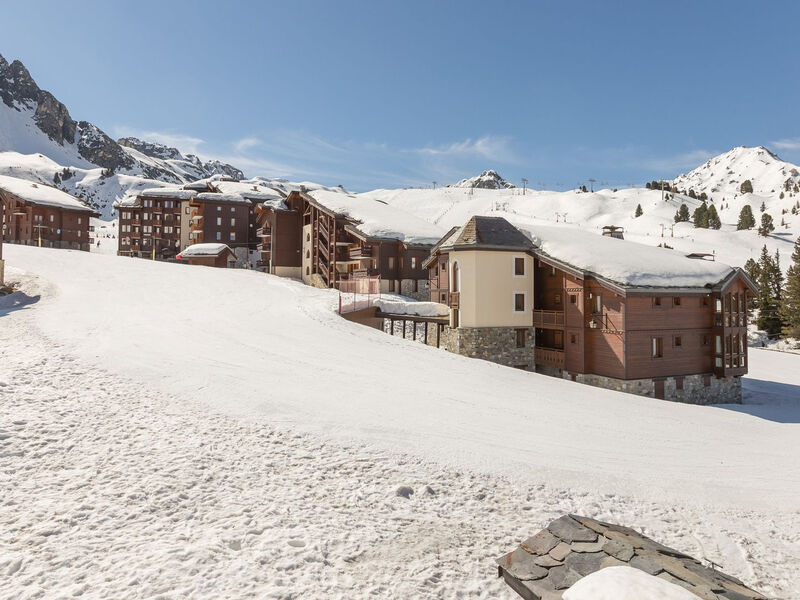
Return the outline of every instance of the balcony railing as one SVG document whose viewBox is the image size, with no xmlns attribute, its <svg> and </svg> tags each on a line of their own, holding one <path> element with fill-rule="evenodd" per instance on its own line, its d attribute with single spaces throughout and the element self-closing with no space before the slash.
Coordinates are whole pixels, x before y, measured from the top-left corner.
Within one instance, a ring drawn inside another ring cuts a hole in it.
<svg viewBox="0 0 800 600">
<path fill-rule="evenodd" d="M 536 346 L 534 350 L 534 362 L 538 365 L 553 367 L 563 369 L 565 366 L 565 352 L 562 350 Z"/>
<path fill-rule="evenodd" d="M 559 327 L 563 327 L 565 323 L 565 315 L 563 311 L 543 310 L 533 310 L 533 323 L 535 327 L 555 326 Z"/>
<path fill-rule="evenodd" d="M 350 259 L 369 258 L 372 256 L 372 251 L 371 247 L 356 246 L 348 249 L 348 255 Z"/>
</svg>

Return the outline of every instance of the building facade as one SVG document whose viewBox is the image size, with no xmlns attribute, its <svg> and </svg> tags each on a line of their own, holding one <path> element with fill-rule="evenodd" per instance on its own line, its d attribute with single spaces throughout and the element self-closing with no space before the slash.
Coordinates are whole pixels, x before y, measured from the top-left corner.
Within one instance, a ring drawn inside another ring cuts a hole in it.
<svg viewBox="0 0 800 600">
<path fill-rule="evenodd" d="M 125 199 L 117 204 L 119 220 L 118 237 L 118 254 L 143 258 L 172 259 L 186 246 L 185 242 L 188 237 L 188 221 L 186 212 L 188 208 L 189 200 L 195 193 L 184 190 L 155 188 L 148 190 L 143 190 L 138 196 Z"/>
<path fill-rule="evenodd" d="M 667 257 L 677 282 L 690 275 L 697 284 L 673 286 L 614 281 L 598 273 L 559 258 L 540 247 L 502 218 L 474 217 L 463 227 L 452 230 L 437 244 L 425 264 L 430 274 L 430 300 L 450 305 L 450 330 L 445 336 L 447 350 L 597 386 L 664 399 L 696 403 L 741 402 L 741 376 L 747 372 L 747 297 L 757 291 L 743 271 L 715 263 L 706 276 L 695 258 L 651 253 L 671 251 L 618 246 L 628 242 L 604 237 L 598 254 L 609 250 L 638 257 L 643 253 L 661 260 Z M 642 269 L 647 267 L 647 259 L 642 257 Z M 579 235 L 574 244 L 584 242 Z M 563 251 L 574 260 L 574 253 Z"/>
<path fill-rule="evenodd" d="M 88 251 L 93 244 L 91 218 L 99 216 L 97 212 L 81 203 L 77 198 L 55 188 L 9 177 L 0 176 L 0 205 L 2 209 L 2 238 L 7 243 L 34 245 L 44 247 Z"/>
</svg>

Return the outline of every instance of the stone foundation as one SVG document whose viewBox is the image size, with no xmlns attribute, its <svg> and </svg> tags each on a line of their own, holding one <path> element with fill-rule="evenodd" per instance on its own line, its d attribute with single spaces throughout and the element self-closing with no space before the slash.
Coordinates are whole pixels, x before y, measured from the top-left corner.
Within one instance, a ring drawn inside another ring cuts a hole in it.
<svg viewBox="0 0 800 600">
<path fill-rule="evenodd" d="M 522 348 L 516 348 L 516 330 L 522 328 L 508 327 L 497 327 L 471 328 L 445 328 L 442 337 L 442 347 L 451 352 L 474 358 L 486 360 L 507 366 L 529 370 L 533 371 L 533 348 L 534 328 L 526 328 L 526 346 Z"/>
<path fill-rule="evenodd" d="M 664 377 L 664 400 L 702 405 L 715 404 L 742 404 L 741 377 L 728 377 L 720 378 L 710 374 L 696 374 L 679 377 Z M 651 379 L 638 379 L 626 380 L 591 374 L 572 373 L 551 367 L 537 366 L 536 372 L 566 379 L 575 381 L 584 384 L 654 398 L 655 394 L 655 381 Z M 682 389 L 678 389 L 678 380 L 682 380 Z"/>
</svg>

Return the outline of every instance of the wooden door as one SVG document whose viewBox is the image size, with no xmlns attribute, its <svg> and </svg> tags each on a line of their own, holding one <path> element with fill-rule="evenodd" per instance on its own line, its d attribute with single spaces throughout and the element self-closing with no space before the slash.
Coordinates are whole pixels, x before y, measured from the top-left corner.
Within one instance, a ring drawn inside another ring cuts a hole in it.
<svg viewBox="0 0 800 600">
<path fill-rule="evenodd" d="M 655 388 L 654 395 L 656 399 L 665 399 L 665 380 L 655 380 L 654 383 Z"/>
</svg>

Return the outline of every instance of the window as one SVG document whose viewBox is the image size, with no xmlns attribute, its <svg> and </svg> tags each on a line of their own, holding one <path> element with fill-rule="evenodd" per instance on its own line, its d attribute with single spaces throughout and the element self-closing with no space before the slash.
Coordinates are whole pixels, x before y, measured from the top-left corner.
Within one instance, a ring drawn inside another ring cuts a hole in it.
<svg viewBox="0 0 800 600">
<path fill-rule="evenodd" d="M 417 258 L 415 257 L 411 257 L 411 268 L 412 270 L 417 268 Z"/>
<path fill-rule="evenodd" d="M 572 344 L 576 344 L 576 336 L 575 334 L 571 334 L 570 337 L 570 343 Z"/>
<path fill-rule="evenodd" d="M 79 226 L 80 225 L 82 224 L 82 217 L 78 217 L 77 221 Z"/>
<path fill-rule="evenodd" d="M 715 298 L 715 312 L 717 313 L 721 313 L 722 311 L 722 299 L 720 298 Z"/>
<path fill-rule="evenodd" d="M 550 276 L 556 276 L 556 269 L 555 267 L 551 267 L 551 271 Z"/>
<path fill-rule="evenodd" d="M 705 297 L 701 298 L 701 306 L 706 307 L 710 306 L 709 305 L 709 299 L 708 297 Z"/>
<path fill-rule="evenodd" d="M 235 218 L 231 218 L 230 223 L 231 227 L 235 227 L 236 221 L 236 219 Z"/>
<path fill-rule="evenodd" d="M 659 358 L 663 357 L 663 338 L 659 337 L 651 337 L 652 351 L 652 358 Z"/>
<path fill-rule="evenodd" d="M 391 257 L 391 255 L 388 259 L 388 268 L 390 269 L 394 269 L 395 267 L 395 257 Z"/>
<path fill-rule="evenodd" d="M 673 300 L 673 306 L 680 306 L 681 304 L 681 298 L 679 297 L 674 297 Z"/>
<path fill-rule="evenodd" d="M 433 275 L 434 277 L 438 277 L 438 265 L 435 265 L 432 270 L 433 271 Z"/>
<path fill-rule="evenodd" d="M 524 348 L 526 345 L 526 329 L 515 329 L 516 345 L 517 348 Z"/>
<path fill-rule="evenodd" d="M 560 293 L 556 293 L 555 295 L 554 293 L 554 302 L 556 305 L 560 305 L 562 301 L 562 297 Z"/>
<path fill-rule="evenodd" d="M 577 304 L 577 295 L 574 294 L 570 294 L 569 297 L 569 302 L 574 305 Z"/>
<path fill-rule="evenodd" d="M 514 293 L 514 312 L 524 312 L 525 308 L 525 293 Z"/>
<path fill-rule="evenodd" d="M 675 380 L 675 384 L 676 390 L 683 390 L 684 377 L 676 377 Z"/>
<path fill-rule="evenodd" d="M 524 257 L 514 257 L 514 276 L 525 276 L 525 262 Z"/>
<path fill-rule="evenodd" d="M 230 210 L 231 213 L 234 213 L 235 211 L 235 207 L 231 207 Z"/>
<path fill-rule="evenodd" d="M 222 207 L 221 206 L 217 206 L 217 211 L 220 212 L 222 211 Z"/>
<path fill-rule="evenodd" d="M 231 232 L 230 235 L 230 241 L 235 241 L 236 239 L 236 234 L 235 232 Z"/>
<path fill-rule="evenodd" d="M 652 303 L 654 307 L 660 307 L 662 304 L 662 299 L 659 297 L 654 297 Z"/>
<path fill-rule="evenodd" d="M 702 346 L 706 347 L 711 345 L 711 336 L 707 334 L 703 334 L 702 337 L 702 341 L 701 339 Z"/>
<path fill-rule="evenodd" d="M 682 345 L 682 336 L 674 336 L 673 341 L 674 348 L 675 347 L 681 347 Z"/>
<path fill-rule="evenodd" d="M 722 337 L 718 335 L 716 336 L 715 337 L 715 353 L 718 354 L 722 354 Z"/>
<path fill-rule="evenodd" d="M 190 214 L 190 208 L 187 206 L 185 209 L 185 214 Z"/>
<path fill-rule="evenodd" d="M 602 296 L 600 295 L 596 295 L 594 299 L 595 299 L 595 308 L 594 312 L 597 314 L 601 314 L 602 312 Z"/>
<path fill-rule="evenodd" d="M 223 225 L 222 224 L 222 219 L 221 217 L 217 217 L 216 221 L 216 225 L 219 226 Z"/>
<path fill-rule="evenodd" d="M 440 296 L 440 302 L 446 304 L 447 296 L 447 294 L 445 293 L 441 293 Z"/>
<path fill-rule="evenodd" d="M 50 222 L 53 223 L 54 221 L 54 215 L 52 214 L 50 214 L 49 217 Z"/>
<path fill-rule="evenodd" d="M 221 241 L 221 232 L 216 232 L 216 239 L 217 241 Z"/>
</svg>

